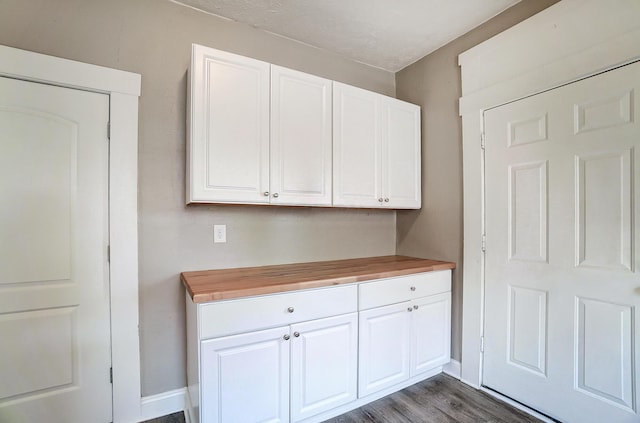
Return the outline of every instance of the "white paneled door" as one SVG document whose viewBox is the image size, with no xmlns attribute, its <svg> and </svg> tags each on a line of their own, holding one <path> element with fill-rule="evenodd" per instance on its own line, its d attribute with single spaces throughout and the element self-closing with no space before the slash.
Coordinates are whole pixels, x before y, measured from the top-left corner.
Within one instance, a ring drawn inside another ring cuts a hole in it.
<svg viewBox="0 0 640 423">
<path fill-rule="evenodd" d="M 640 257 L 638 253 L 640 214 L 640 63 L 636 63 L 490 110 L 485 112 L 486 150 L 486 244 L 484 362 L 483 384 L 561 421 L 570 423 L 609 422 L 626 423 L 639 422 L 640 339 L 638 335 L 640 296 Z"/>
<path fill-rule="evenodd" d="M 0 78 L 0 421 L 16 423 L 29 422 L 65 423 L 72 422 L 112 422 L 112 392 L 110 380 L 110 362 L 109 280 L 107 255 L 108 237 L 108 153 L 107 124 L 109 117 L 109 96 L 5 78 Z"/>
</svg>

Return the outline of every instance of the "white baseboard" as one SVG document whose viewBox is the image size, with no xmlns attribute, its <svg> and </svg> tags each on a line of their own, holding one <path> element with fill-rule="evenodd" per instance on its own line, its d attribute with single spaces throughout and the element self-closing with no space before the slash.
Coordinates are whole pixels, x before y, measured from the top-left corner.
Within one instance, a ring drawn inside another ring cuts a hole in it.
<svg viewBox="0 0 640 423">
<path fill-rule="evenodd" d="M 186 388 L 181 388 L 150 396 L 143 397 L 141 400 L 141 421 L 144 421 L 160 417 L 174 413 L 184 411 L 186 406 Z"/>
<path fill-rule="evenodd" d="M 443 366 L 443 372 L 457 379 L 460 379 L 461 375 L 461 365 L 460 361 L 454 360 L 452 359 L 451 361 Z"/>
</svg>

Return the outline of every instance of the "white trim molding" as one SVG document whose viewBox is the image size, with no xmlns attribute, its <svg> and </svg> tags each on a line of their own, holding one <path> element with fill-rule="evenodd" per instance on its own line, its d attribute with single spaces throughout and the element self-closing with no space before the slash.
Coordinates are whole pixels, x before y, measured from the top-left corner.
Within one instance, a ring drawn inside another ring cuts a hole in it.
<svg viewBox="0 0 640 423">
<path fill-rule="evenodd" d="M 461 380 L 476 388 L 482 385 L 482 364 L 481 341 L 484 317 L 484 255 L 481 248 L 484 218 L 484 175 L 481 141 L 484 110 L 565 84 L 640 59 L 640 2 L 636 0 L 563 0 L 523 22 L 461 54 L 458 59 L 462 69 L 462 96 L 459 103 L 463 129 L 464 236 L 463 321 Z"/>
<path fill-rule="evenodd" d="M 457 379 L 460 379 L 461 375 L 461 364 L 459 361 L 455 360 L 452 359 L 451 361 L 443 366 L 443 373 L 444 373 Z"/>
<path fill-rule="evenodd" d="M 186 410 L 187 398 L 187 388 L 180 388 L 155 395 L 144 397 L 141 400 L 141 420 L 144 421 L 164 416 L 178 412 L 182 412 Z M 185 412 L 185 418 L 187 413 Z"/>
<path fill-rule="evenodd" d="M 95 92 L 105 93 L 110 96 L 110 127 L 111 131 L 109 157 L 110 275 L 113 388 L 113 423 L 139 422 L 141 404 L 138 296 L 137 181 L 138 129 L 138 98 L 140 94 L 141 76 L 137 74 L 35 53 L 0 45 L 0 76 L 8 77 Z"/>
</svg>

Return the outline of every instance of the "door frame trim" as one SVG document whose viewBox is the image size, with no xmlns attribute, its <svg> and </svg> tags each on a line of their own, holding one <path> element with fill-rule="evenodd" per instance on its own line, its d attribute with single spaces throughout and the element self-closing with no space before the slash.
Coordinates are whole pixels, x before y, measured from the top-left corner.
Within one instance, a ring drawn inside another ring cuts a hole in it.
<svg viewBox="0 0 640 423">
<path fill-rule="evenodd" d="M 0 76 L 107 94 L 110 98 L 109 109 L 111 127 L 109 157 L 109 204 L 111 347 L 113 374 L 113 422 L 139 421 L 141 398 L 139 338 L 138 327 L 138 239 L 137 214 L 138 99 L 140 95 L 141 75 L 41 54 L 0 45 Z M 108 369 L 104 369 L 106 378 Z"/>
<path fill-rule="evenodd" d="M 464 240 L 462 343 L 461 381 L 478 388 L 482 385 L 482 363 L 481 340 L 484 323 L 484 254 L 481 247 L 484 230 L 484 171 L 481 144 L 484 111 L 493 107 L 565 84 L 640 59 L 640 23 L 636 20 L 640 7 L 634 0 L 615 0 L 615 5 L 597 0 L 564 0 L 460 55 L 459 62 L 462 69 L 462 96 L 459 103 L 463 138 Z"/>
</svg>

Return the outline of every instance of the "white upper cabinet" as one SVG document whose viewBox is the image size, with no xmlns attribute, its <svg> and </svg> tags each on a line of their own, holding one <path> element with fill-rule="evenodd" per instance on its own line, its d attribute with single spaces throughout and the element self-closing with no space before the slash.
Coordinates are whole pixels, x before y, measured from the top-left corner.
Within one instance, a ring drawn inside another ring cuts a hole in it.
<svg viewBox="0 0 640 423">
<path fill-rule="evenodd" d="M 187 187 L 186 203 L 220 203 L 377 208 L 421 208 L 420 189 L 420 107 L 375 93 L 283 67 L 193 44 L 188 95 Z"/>
<path fill-rule="evenodd" d="M 380 207 L 379 199 L 381 194 L 381 157 L 380 104 L 377 94 L 340 83 L 334 82 L 334 98 L 333 113 L 334 117 L 333 136 L 333 205 L 347 207 Z"/>
<path fill-rule="evenodd" d="M 270 187 L 271 203 L 287 205 L 331 205 L 332 149 L 332 100 L 332 81 L 304 73 L 272 65 L 271 70 L 271 131 L 270 154 Z"/>
<path fill-rule="evenodd" d="M 269 203 L 269 196 L 264 193 L 269 191 L 269 114 L 270 64 L 193 44 L 188 105 L 187 180 L 187 203 L 209 203 L 214 202 L 237 203 Z"/>
<path fill-rule="evenodd" d="M 382 125 L 382 146 L 384 150 L 382 157 L 382 169 L 383 181 L 382 185 L 383 203 L 388 207 L 400 209 L 417 209 L 421 207 L 421 141 L 420 118 L 420 107 L 412 104 L 388 97 L 383 97 L 381 110 L 383 114 Z"/>
<path fill-rule="evenodd" d="M 365 90 L 334 82 L 334 153 L 333 206 L 352 207 L 415 208 L 421 207 L 421 195 L 420 110 L 418 106 Z"/>
</svg>

